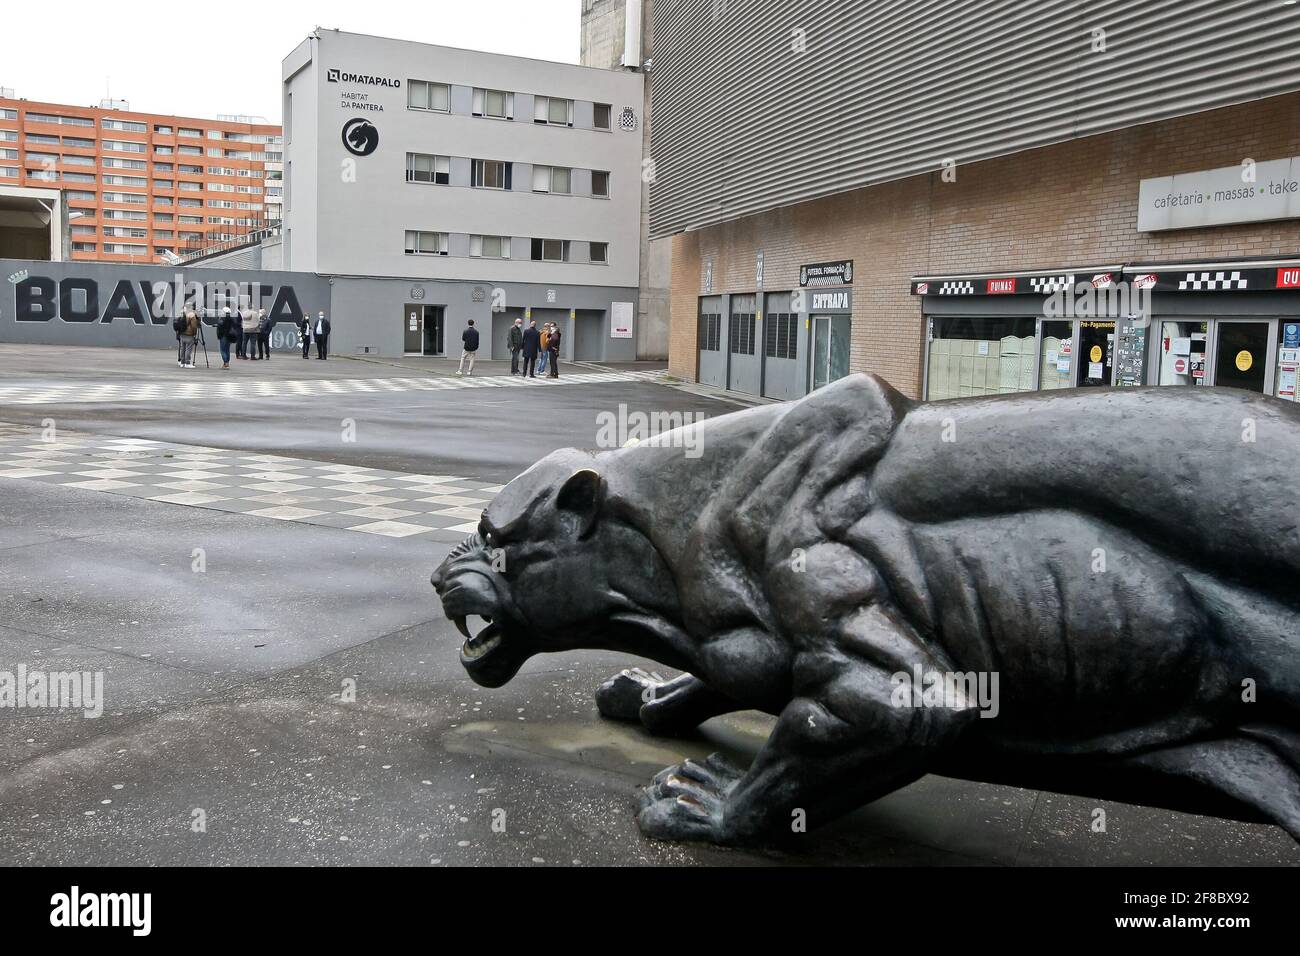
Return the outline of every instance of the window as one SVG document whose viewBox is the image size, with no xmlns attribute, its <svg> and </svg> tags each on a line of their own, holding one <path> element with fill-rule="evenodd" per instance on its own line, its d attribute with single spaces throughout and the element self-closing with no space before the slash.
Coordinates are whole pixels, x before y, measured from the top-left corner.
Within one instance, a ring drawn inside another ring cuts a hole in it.
<svg viewBox="0 0 1300 956">
<path fill-rule="evenodd" d="M 0 178 L 8 178 L 17 179 L 19 170 L 16 167 L 0 166 Z"/>
<path fill-rule="evenodd" d="M 1035 359 L 1036 320 L 1031 316 L 1011 317 L 945 317 L 934 317 L 928 353 L 928 400 L 936 400 L 1032 390 Z"/>
<path fill-rule="evenodd" d="M 717 352 L 721 350 L 720 341 L 721 319 L 721 313 L 715 310 L 720 308 L 721 298 L 716 297 L 702 301 L 697 344 L 699 350 Z"/>
<path fill-rule="evenodd" d="M 174 220 L 174 215 L 170 213 L 154 213 L 154 219 L 155 223 L 172 223 Z"/>
<path fill-rule="evenodd" d="M 18 133 L 16 130 L 0 129 L 0 142 L 16 142 L 18 139 Z M 33 137 L 29 134 L 28 139 L 32 141 Z"/>
<path fill-rule="evenodd" d="M 569 244 L 568 240 L 543 239 L 532 239 L 531 259 L 535 261 L 544 261 L 567 262 L 569 258 Z"/>
<path fill-rule="evenodd" d="M 755 355 L 755 328 L 756 324 L 755 295 L 732 296 L 732 308 L 729 327 L 730 337 L 729 350 L 732 354 L 747 355 Z"/>
<path fill-rule="evenodd" d="M 571 170 L 563 167 L 534 166 L 533 183 L 533 191 L 566 194 L 571 193 Z"/>
<path fill-rule="evenodd" d="M 106 168 L 142 170 L 147 169 L 147 163 L 143 160 L 130 160 L 112 157 L 107 157 L 103 159 L 103 166 Z"/>
<path fill-rule="evenodd" d="M 474 235 L 470 237 L 470 255 L 474 257 L 505 259 L 510 258 L 510 237 Z"/>
<path fill-rule="evenodd" d="M 503 91 L 475 88 L 473 94 L 473 115 L 504 119 L 513 118 L 513 94 Z"/>
<path fill-rule="evenodd" d="M 0 148 L 0 159 L 12 160 L 16 161 L 18 158 L 18 149 L 5 148 Z"/>
<path fill-rule="evenodd" d="M 199 182 L 185 181 L 180 181 L 179 185 L 180 191 L 190 191 L 188 192 L 202 191 L 203 187 L 203 184 Z"/>
<path fill-rule="evenodd" d="M 596 198 L 609 198 L 610 173 L 606 171 L 592 171 L 592 196 Z"/>
<path fill-rule="evenodd" d="M 539 96 L 535 98 L 534 122 L 539 124 L 571 126 L 572 122 L 573 104 L 572 100 L 553 97 Z"/>
<path fill-rule="evenodd" d="M 183 224 L 203 224 L 203 217 L 194 215 L 181 215 L 179 218 L 179 222 Z"/>
<path fill-rule="evenodd" d="M 179 167 L 179 172 L 194 175 L 202 175 L 202 167 L 197 165 L 181 164 Z"/>
<path fill-rule="evenodd" d="M 450 161 L 448 157 L 416 153 L 407 153 L 407 163 L 406 178 L 407 182 L 428 183 L 443 185 L 449 185 L 449 175 Z"/>
<path fill-rule="evenodd" d="M 145 123 L 119 120 L 104 119 L 101 123 L 102 128 L 116 131 L 147 132 L 147 126 Z"/>
<path fill-rule="evenodd" d="M 90 166 L 94 166 L 94 156 L 89 156 L 68 154 L 60 157 L 60 161 L 65 164 L 73 165 Z"/>
<path fill-rule="evenodd" d="M 93 119 L 88 117 L 62 116 L 51 114 L 32 113 L 28 112 L 25 118 L 29 122 L 86 127 L 91 127 L 95 125 Z"/>
<path fill-rule="evenodd" d="M 103 148 L 107 150 L 121 152 L 143 153 L 147 150 L 144 143 L 140 143 L 127 141 L 103 140 Z"/>
<path fill-rule="evenodd" d="M 97 250 L 97 245 L 94 243 L 80 242 L 72 242 L 72 251 L 75 253 L 95 253 Z"/>
<path fill-rule="evenodd" d="M 96 198 L 96 194 L 91 191 L 84 191 L 70 190 L 65 192 L 66 198 L 71 201 L 88 201 L 93 202 Z"/>
<path fill-rule="evenodd" d="M 83 149 L 93 149 L 95 145 L 95 140 L 77 137 L 67 136 L 62 136 L 62 142 L 65 147 Z M 33 139 L 29 134 L 28 140 Z"/>
<path fill-rule="evenodd" d="M 412 109 L 428 110 L 446 112 L 450 111 L 449 93 L 450 87 L 446 84 L 417 80 L 408 80 L 408 107 Z"/>
<path fill-rule="evenodd" d="M 175 186 L 174 180 L 154 180 L 153 185 L 155 189 L 172 190 Z"/>
<path fill-rule="evenodd" d="M 448 252 L 448 238 L 447 233 L 406 230 L 405 235 L 405 254 L 410 255 L 439 255 L 446 256 Z"/>
<path fill-rule="evenodd" d="M 4 108 L 6 109 L 0 109 L 0 119 L 11 120 L 17 120 L 17 111 L 12 109 Z"/>
<path fill-rule="evenodd" d="M 105 174 L 102 181 L 105 185 L 122 186 L 143 187 L 147 185 L 147 179 L 143 177 L 127 176 L 119 175 Z"/>
<path fill-rule="evenodd" d="M 198 138 L 202 138 L 202 133 L 199 129 L 185 128 L 181 128 L 179 131 L 179 135 L 185 137 Z"/>
<path fill-rule="evenodd" d="M 192 155 L 199 156 L 203 155 L 203 148 L 196 146 L 183 145 L 179 147 L 179 153 L 185 155 Z"/>
<path fill-rule="evenodd" d="M 767 297 L 767 312 L 765 316 L 765 355 L 772 358 L 797 359 L 797 315 L 791 312 L 791 296 L 787 294 L 772 294 Z"/>
<path fill-rule="evenodd" d="M 604 130 L 611 130 L 611 125 L 612 109 L 611 105 L 596 103 L 593 110 L 593 125 L 595 129 Z"/>
<path fill-rule="evenodd" d="M 472 165 L 472 185 L 479 188 L 512 189 L 512 163 L 500 161 L 474 159 Z"/>
<path fill-rule="evenodd" d="M 173 129 L 171 126 L 163 125 L 156 125 L 152 128 L 155 134 L 164 135 L 168 136 L 173 135 Z"/>
<path fill-rule="evenodd" d="M 153 168 L 155 173 L 172 173 L 174 170 L 174 165 L 171 163 L 165 163 L 155 162 Z"/>
<path fill-rule="evenodd" d="M 592 263 L 606 264 L 608 261 L 608 243 L 604 242 L 591 242 L 589 258 Z"/>
<path fill-rule="evenodd" d="M 75 225 L 71 227 L 71 234 L 75 236 L 93 236 L 96 232 L 96 227 L 92 225 L 90 226 L 85 226 Z"/>
<path fill-rule="evenodd" d="M 29 133 L 26 138 L 27 144 L 52 145 L 59 145 L 60 141 L 60 137 L 53 135 L 46 135 Z M 15 130 L 13 133 L 13 139 L 17 139 L 17 134 Z"/>
<path fill-rule="evenodd" d="M 179 205 L 183 208 L 198 208 L 202 207 L 202 200 L 197 198 L 180 198 Z"/>
<path fill-rule="evenodd" d="M 104 243 L 104 249 L 105 253 L 128 255 L 145 255 L 145 246 L 136 244 L 112 243 Z"/>
<path fill-rule="evenodd" d="M 96 182 L 96 176 L 93 174 L 82 173 L 64 172 L 61 178 L 65 181 L 69 182 L 88 183 L 92 183 Z"/>
</svg>

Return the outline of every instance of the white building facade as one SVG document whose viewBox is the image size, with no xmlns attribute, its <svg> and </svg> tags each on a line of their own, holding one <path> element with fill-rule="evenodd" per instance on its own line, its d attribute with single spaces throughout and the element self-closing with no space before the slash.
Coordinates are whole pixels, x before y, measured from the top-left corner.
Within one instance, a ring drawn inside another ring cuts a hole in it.
<svg viewBox="0 0 1300 956">
<path fill-rule="evenodd" d="M 321 29 L 309 36 L 284 61 L 285 200 L 282 268 L 336 277 L 332 297 L 336 347 L 348 351 L 400 354 L 458 354 L 462 331 L 472 318 L 483 337 L 479 357 L 505 358 L 505 333 L 516 317 L 556 322 L 564 332 L 563 359 L 625 361 L 636 358 L 635 321 L 639 280 L 643 78 L 639 74 L 525 59 Z"/>
</svg>

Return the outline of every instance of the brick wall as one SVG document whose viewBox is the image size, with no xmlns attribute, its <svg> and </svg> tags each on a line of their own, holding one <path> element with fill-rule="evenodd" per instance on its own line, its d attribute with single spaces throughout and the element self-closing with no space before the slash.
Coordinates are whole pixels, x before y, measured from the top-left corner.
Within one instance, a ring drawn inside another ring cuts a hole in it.
<svg viewBox="0 0 1300 956">
<path fill-rule="evenodd" d="M 1136 229 L 1139 182 L 1143 179 L 1300 155 L 1300 94 L 1292 94 L 1083 139 L 958 168 L 955 182 L 944 182 L 939 172 L 856 191 L 677 236 L 674 240 L 670 371 L 694 379 L 697 302 L 702 289 L 703 258 L 712 256 L 714 293 L 754 292 L 756 251 L 763 249 L 766 291 L 797 289 L 799 264 L 850 258 L 855 260 L 852 370 L 877 372 L 914 398 L 920 391 L 923 337 L 920 301 L 908 292 L 911 275 L 1044 269 L 1155 260 L 1300 254 L 1300 222 L 1284 221 L 1143 234 Z"/>
</svg>

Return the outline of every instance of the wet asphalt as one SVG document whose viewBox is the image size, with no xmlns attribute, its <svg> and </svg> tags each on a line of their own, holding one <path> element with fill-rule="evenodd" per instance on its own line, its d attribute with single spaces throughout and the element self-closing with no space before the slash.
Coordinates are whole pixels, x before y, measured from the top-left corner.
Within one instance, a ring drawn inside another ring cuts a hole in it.
<svg viewBox="0 0 1300 956">
<path fill-rule="evenodd" d="M 713 721 L 694 737 L 664 740 L 597 716 L 591 693 L 604 678 L 637 660 L 598 651 L 533 659 L 507 687 L 488 691 L 469 682 L 456 659 L 461 638 L 442 616 L 427 577 L 451 543 L 400 539 L 0 478 L 0 670 L 90 671 L 104 674 L 105 708 L 97 719 L 71 711 L 0 709 L 0 864 L 36 864 L 773 865 L 1299 864 L 1300 850 L 1278 829 L 932 776 L 789 844 L 750 852 L 645 841 L 633 822 L 636 789 L 668 764 L 721 749 L 743 760 L 760 746 L 769 723 L 755 714 Z M 601 410 L 733 412 L 737 406 L 649 381 L 528 389 L 474 389 L 301 396 L 17 405 L 0 400 L 0 421 L 38 429 L 51 418 L 62 428 L 503 482 L 557 447 L 593 445 Z M 0 345 L 0 385 L 100 384 L 224 380 L 446 377 L 455 367 L 443 361 L 302 360 L 292 353 L 230 369 L 179 370 L 170 352 Z M 1092 829 L 1097 805 L 1108 810 L 1106 832 Z M 354 421 L 356 442 L 341 440 L 343 420 Z M 204 549 L 205 569 L 193 571 L 195 548 Z"/>
</svg>

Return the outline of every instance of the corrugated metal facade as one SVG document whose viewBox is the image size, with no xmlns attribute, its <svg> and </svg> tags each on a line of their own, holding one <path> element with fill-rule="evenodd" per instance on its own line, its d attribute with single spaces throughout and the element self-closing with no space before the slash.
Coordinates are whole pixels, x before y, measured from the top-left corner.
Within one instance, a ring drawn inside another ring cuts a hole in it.
<svg viewBox="0 0 1300 956">
<path fill-rule="evenodd" d="M 658 0 L 654 5 L 651 234 L 656 238 L 895 179 L 1036 147 L 1300 89 L 1300 5 L 1275 0 L 816 0 Z"/>
</svg>

